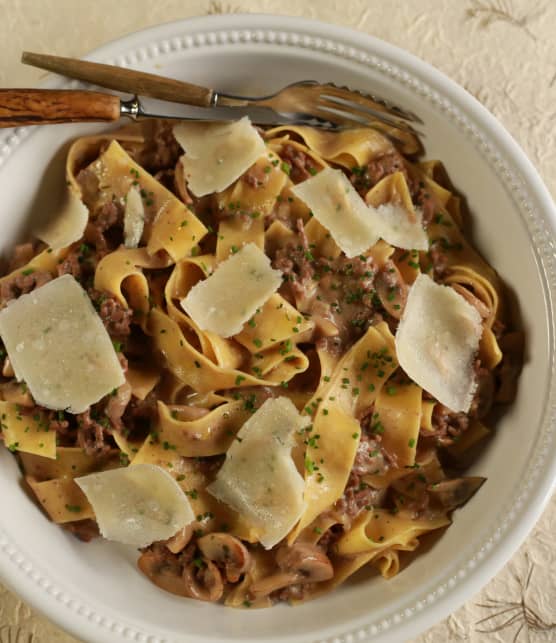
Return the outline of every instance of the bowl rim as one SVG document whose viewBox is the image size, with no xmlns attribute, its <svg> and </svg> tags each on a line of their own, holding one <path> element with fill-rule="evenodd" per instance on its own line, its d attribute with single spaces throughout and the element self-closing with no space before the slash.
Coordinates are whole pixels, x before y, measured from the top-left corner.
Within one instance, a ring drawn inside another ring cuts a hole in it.
<svg viewBox="0 0 556 643">
<path fill-rule="evenodd" d="M 415 635 L 439 621 L 458 607 L 497 573 L 518 548 L 541 515 L 556 485 L 556 452 L 554 448 L 554 425 L 556 421 L 556 399 L 553 301 L 556 294 L 556 265 L 551 241 L 556 231 L 556 208 L 544 183 L 525 153 L 501 123 L 469 93 L 436 68 L 403 49 L 362 32 L 316 20 L 269 14 L 227 14 L 189 18 L 155 25 L 110 41 L 90 52 L 84 59 L 123 64 L 134 64 L 181 49 L 211 47 L 220 45 L 220 34 L 226 34 L 225 44 L 250 43 L 274 44 L 322 51 L 355 62 L 366 62 L 413 89 L 447 113 L 473 138 L 481 153 L 496 165 L 497 172 L 517 203 L 528 229 L 543 284 L 550 350 L 550 373 L 546 384 L 544 413 L 540 424 L 544 429 L 542 443 L 536 447 L 534 460 L 541 465 L 519 497 L 519 507 L 483 542 L 482 555 L 467 560 L 442 591 L 431 593 L 416 603 L 414 608 L 397 614 L 387 623 L 372 623 L 371 617 L 357 627 L 319 634 L 314 640 L 344 642 L 356 637 L 361 640 L 378 635 L 381 640 L 394 640 Z M 0 526 L 0 572 L 3 582 L 37 609 L 76 636 L 90 640 L 129 640 L 158 642 L 169 639 L 155 637 L 131 624 L 104 618 L 69 597 L 39 571 L 34 569 Z M 32 128 L 19 128 L 0 137 L 0 168 L 21 142 L 31 136 Z M 75 81 L 68 82 L 51 76 L 41 85 L 46 87 L 79 86 Z"/>
</svg>

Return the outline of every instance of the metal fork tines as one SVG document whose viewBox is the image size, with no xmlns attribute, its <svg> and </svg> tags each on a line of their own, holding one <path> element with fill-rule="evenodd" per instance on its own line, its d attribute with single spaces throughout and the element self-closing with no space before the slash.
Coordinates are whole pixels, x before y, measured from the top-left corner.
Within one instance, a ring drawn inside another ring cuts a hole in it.
<svg viewBox="0 0 556 643">
<path fill-rule="evenodd" d="M 378 130 L 403 147 L 405 152 L 414 153 L 421 149 L 421 144 L 418 137 L 423 135 L 410 124 L 423 122 L 416 114 L 399 107 L 379 97 L 329 83 L 322 84 L 316 81 L 300 81 L 290 84 L 274 94 L 262 97 L 249 97 L 215 92 L 212 105 L 245 106 L 258 106 L 270 108 L 294 121 L 305 121 L 316 118 L 330 122 L 338 128 L 369 127 Z"/>
</svg>

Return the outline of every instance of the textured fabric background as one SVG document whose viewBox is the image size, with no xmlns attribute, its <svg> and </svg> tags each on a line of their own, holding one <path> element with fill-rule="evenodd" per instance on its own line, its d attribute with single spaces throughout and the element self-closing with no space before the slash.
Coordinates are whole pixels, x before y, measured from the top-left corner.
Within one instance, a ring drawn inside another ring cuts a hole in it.
<svg viewBox="0 0 556 643">
<path fill-rule="evenodd" d="M 556 196 L 556 1 L 548 0 L 323 0 L 302 3 L 297 0 L 237 0 L 230 2 L 199 0 L 94 0 L 0 0 L 0 87 L 32 86 L 42 77 L 42 72 L 19 64 L 20 51 L 27 49 L 77 57 L 105 42 L 135 30 L 163 22 L 208 13 L 251 12 L 298 15 L 349 26 L 399 45 L 437 67 L 477 97 L 511 132 L 540 171 L 553 196 Z M 518 553 L 485 588 L 451 616 L 417 638 L 412 643 L 463 641 L 480 643 L 516 641 L 527 643 L 556 641 L 556 496 Z M 40 616 L 0 584 L 0 643 L 68 643 L 76 641 Z"/>
</svg>

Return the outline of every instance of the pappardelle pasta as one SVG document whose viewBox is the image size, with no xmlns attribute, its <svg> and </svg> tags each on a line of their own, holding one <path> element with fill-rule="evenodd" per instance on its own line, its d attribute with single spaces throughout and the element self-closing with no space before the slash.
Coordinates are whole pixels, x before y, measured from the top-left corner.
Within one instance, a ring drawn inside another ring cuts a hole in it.
<svg viewBox="0 0 556 643">
<path fill-rule="evenodd" d="M 18 458 L 27 483 L 48 517 L 83 541 L 99 535 L 140 548 L 139 569 L 160 588 L 182 596 L 239 607 L 267 607 L 278 601 L 299 602 L 331 590 L 363 567 L 376 569 L 385 579 L 396 575 L 422 538 L 449 526 L 453 510 L 467 501 L 485 480 L 461 474 L 491 433 L 488 419 L 493 406 L 512 401 L 522 358 L 523 335 L 514 329 L 499 276 L 466 241 L 464 207 L 441 163 L 403 155 L 388 138 L 370 129 L 330 132 L 295 126 L 260 130 L 246 119 L 226 124 L 148 122 L 74 141 L 67 156 L 68 197 L 64 208 L 36 231 L 36 238 L 16 247 L 0 285 L 3 364 L 0 386 L 1 440 Z"/>
</svg>

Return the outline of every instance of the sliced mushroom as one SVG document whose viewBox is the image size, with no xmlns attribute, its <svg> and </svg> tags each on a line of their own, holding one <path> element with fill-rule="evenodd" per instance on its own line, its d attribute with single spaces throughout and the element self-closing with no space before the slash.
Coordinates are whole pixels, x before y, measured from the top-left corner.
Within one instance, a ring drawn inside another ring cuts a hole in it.
<svg viewBox="0 0 556 643">
<path fill-rule="evenodd" d="M 333 567 L 328 557 L 316 546 L 305 543 L 297 543 L 290 547 L 284 547 L 277 552 L 276 560 L 279 567 L 283 572 L 295 572 L 298 576 L 297 582 L 319 582 L 330 579 L 334 573 Z"/>
<path fill-rule="evenodd" d="M 176 554 L 180 553 L 189 543 L 190 541 L 197 523 L 190 523 L 181 529 L 172 537 L 166 541 L 164 543 L 166 547 L 171 553 Z"/>
<path fill-rule="evenodd" d="M 290 547 L 284 547 L 277 551 L 276 560 L 280 571 L 256 582 L 250 588 L 250 592 L 254 598 L 260 598 L 288 585 L 320 582 L 330 579 L 334 573 L 333 567 L 328 557 L 317 546 L 306 543 L 297 543 Z"/>
<path fill-rule="evenodd" d="M 482 477 L 462 477 L 460 478 L 446 480 L 427 487 L 430 497 L 440 503 L 443 508 L 447 510 L 451 510 L 466 503 L 471 497 L 480 487 L 486 479 Z"/>
<path fill-rule="evenodd" d="M 250 554 L 245 546 L 236 538 L 228 533 L 218 532 L 214 532 L 201 537 L 197 540 L 197 545 L 204 557 L 218 565 L 223 565 L 225 570 L 226 579 L 230 582 L 237 582 L 242 574 L 246 572 L 250 568 L 251 562 Z"/>
<path fill-rule="evenodd" d="M 186 595 L 192 598 L 208 602 L 213 602 L 217 601 L 222 597 L 224 589 L 224 585 L 221 574 L 218 568 L 212 561 L 204 559 L 194 559 L 191 563 L 184 568 L 182 577 L 184 582 Z"/>
</svg>

